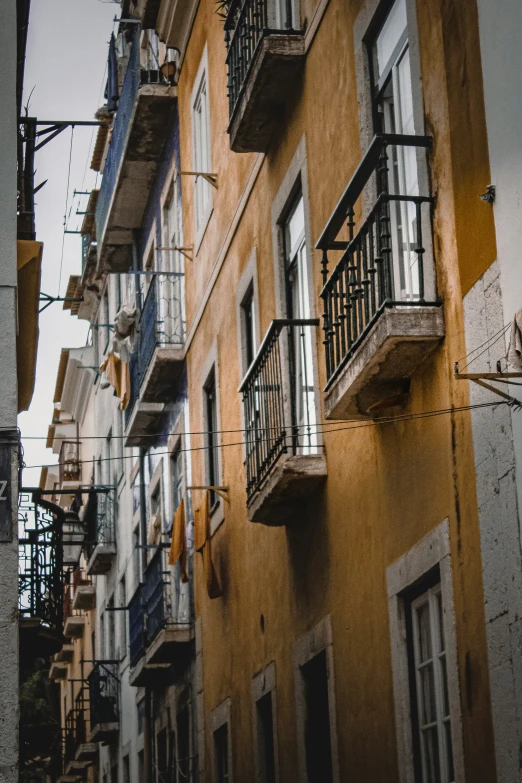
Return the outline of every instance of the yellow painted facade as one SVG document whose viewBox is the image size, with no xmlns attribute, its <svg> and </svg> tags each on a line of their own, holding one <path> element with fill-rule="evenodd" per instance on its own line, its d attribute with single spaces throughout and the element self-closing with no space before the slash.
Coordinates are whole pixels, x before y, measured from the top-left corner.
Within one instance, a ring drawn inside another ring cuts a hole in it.
<svg viewBox="0 0 522 783">
<path fill-rule="evenodd" d="M 468 411 L 447 412 L 468 405 L 467 386 L 453 380 L 453 363 L 465 354 L 462 297 L 495 259 L 495 239 L 491 208 L 477 197 L 490 183 L 475 3 L 448 4 L 440 0 L 418 0 L 416 10 L 425 128 L 435 141 L 428 157 L 433 204 L 433 237 L 438 295 L 444 304 L 445 339 L 414 375 L 405 413 L 444 411 L 441 415 L 354 429 L 354 424 L 321 420 L 328 472 L 324 487 L 291 526 L 273 528 L 249 522 L 246 505 L 240 386 L 242 380 L 236 288 L 254 250 L 257 260 L 260 342 L 274 317 L 282 316 L 276 304 L 272 206 L 299 147 L 306 152 L 308 239 L 314 245 L 362 156 L 354 42 L 357 16 L 378 3 L 309 1 L 301 6 L 301 17 L 310 31 L 303 75 L 266 153 L 236 154 L 229 147 L 226 55 L 222 23 L 211 2 L 199 2 L 183 62 L 178 87 L 182 171 L 194 168 L 191 114 L 194 82 L 206 47 L 208 60 L 212 172 L 218 175 L 211 216 L 199 246 L 194 235 L 193 180 L 183 178 L 184 244 L 195 246 L 192 261 L 186 264 L 187 360 L 191 433 L 203 431 L 202 372 L 214 343 L 217 348 L 221 483 L 229 488 L 223 522 L 213 534 L 213 555 L 224 596 L 211 601 L 205 594 L 201 557 L 196 555 L 196 615 L 203 658 L 203 707 L 205 734 L 205 780 L 213 780 L 212 713 L 219 704 L 230 698 L 233 780 L 254 781 L 252 677 L 274 661 L 276 674 L 279 780 L 298 781 L 298 751 L 293 644 L 327 616 L 331 618 L 339 781 L 399 781 L 386 569 L 445 520 L 449 522 L 465 776 L 467 781 L 495 781 L 495 772 L 488 677 L 479 532 L 470 419 Z M 314 317 L 321 317 L 321 253 L 312 250 Z M 192 453 L 193 484 L 206 484 L 203 450 Z M 317 329 L 318 388 L 326 383 L 321 329 Z M 192 449 L 205 445 L 197 433 L 191 440 Z"/>
</svg>

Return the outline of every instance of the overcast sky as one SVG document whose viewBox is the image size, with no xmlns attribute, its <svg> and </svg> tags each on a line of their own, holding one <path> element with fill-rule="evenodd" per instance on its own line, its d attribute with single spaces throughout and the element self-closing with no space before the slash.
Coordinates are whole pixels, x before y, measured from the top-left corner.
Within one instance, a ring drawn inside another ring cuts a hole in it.
<svg viewBox="0 0 522 783">
<path fill-rule="evenodd" d="M 29 99 L 29 114 L 41 120 L 90 120 L 103 101 L 107 48 L 115 15 L 119 15 L 119 5 L 105 0 L 32 0 L 29 29 L 24 89 L 24 106 Z M 45 446 L 45 440 L 28 440 L 27 436 L 45 436 L 52 417 L 54 387 L 61 348 L 84 345 L 88 325 L 62 310 L 62 303 L 54 303 L 40 315 L 40 331 L 35 392 L 30 410 L 19 417 L 19 425 L 22 431 L 25 463 L 29 466 L 55 462 L 56 458 Z M 36 154 L 36 185 L 47 179 L 47 183 L 36 196 L 36 238 L 44 242 L 42 281 L 42 291 L 55 296 L 58 292 L 71 138 L 71 130 L 66 130 Z M 74 190 L 89 190 L 95 185 L 96 175 L 89 168 L 93 128 L 76 128 L 74 132 L 70 175 L 69 208 Z M 80 235 L 65 235 L 60 292 L 63 297 L 70 274 L 78 274 L 81 266 Z M 67 228 L 77 229 L 83 218 L 75 215 L 76 209 L 85 209 L 86 197 L 82 201 L 74 200 Z M 39 484 L 40 468 L 24 471 L 23 484 L 33 486 Z"/>
</svg>

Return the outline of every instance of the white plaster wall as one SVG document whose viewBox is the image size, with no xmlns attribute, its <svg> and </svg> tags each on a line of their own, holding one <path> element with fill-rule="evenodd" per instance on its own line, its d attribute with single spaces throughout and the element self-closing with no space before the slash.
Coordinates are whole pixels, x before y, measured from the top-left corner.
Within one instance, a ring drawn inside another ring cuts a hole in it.
<svg viewBox="0 0 522 783">
<path fill-rule="evenodd" d="M 2 78 L 0 82 L 0 337 L 0 427 L 15 427 L 17 410 L 16 339 L 16 185 L 16 130 L 17 126 L 16 107 L 16 3 L 12 1 L 2 4 L 2 21 L 0 25 L 0 50 L 2 54 Z M 13 463 L 12 482 L 14 542 L 0 544 L 0 675 L 0 783 L 14 783 L 18 778 L 17 768 L 18 756 L 18 642 L 17 611 L 18 597 L 16 520 L 17 516 L 17 486 L 15 482 L 18 467 L 17 461 Z"/>
<path fill-rule="evenodd" d="M 522 603 L 522 570 L 511 411 L 505 404 L 496 407 L 472 411 L 472 424 L 479 513 L 491 698 L 498 783 L 514 783 L 522 780 L 520 761 L 522 733 L 522 621 L 520 614 Z M 500 266 L 496 261 L 465 297 L 464 304 L 467 350 L 471 350 L 486 342 L 502 327 L 503 317 Z M 495 371 L 496 362 L 506 351 L 501 339 L 480 357 L 480 369 Z M 492 393 L 470 382 L 471 404 L 489 402 L 496 398 Z"/>
<path fill-rule="evenodd" d="M 510 322 L 516 310 L 522 308 L 522 274 L 521 251 L 522 225 L 522 159 L 521 148 L 522 108 L 520 75 L 522 71 L 522 3 L 518 0 L 503 0 L 496 2 L 489 0 L 477 0 L 479 16 L 480 38 L 489 152 L 492 182 L 496 187 L 496 199 L 493 207 L 496 227 L 497 256 L 500 269 L 504 323 Z M 518 504 L 522 508 L 522 416 L 514 414 L 513 419 L 513 428 L 516 465 Z M 520 390 L 513 386 L 512 392 L 515 397 Z"/>
</svg>

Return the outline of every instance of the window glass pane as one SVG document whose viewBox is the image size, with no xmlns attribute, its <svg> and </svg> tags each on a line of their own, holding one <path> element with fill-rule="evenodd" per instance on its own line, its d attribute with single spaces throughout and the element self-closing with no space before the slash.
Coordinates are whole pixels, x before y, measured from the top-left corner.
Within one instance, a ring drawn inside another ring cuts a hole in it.
<svg viewBox="0 0 522 783">
<path fill-rule="evenodd" d="M 455 778 L 453 760 L 452 744 L 451 731 L 451 724 L 449 720 L 445 724 L 445 734 L 447 754 L 447 766 L 448 780 L 452 783 Z"/>
<path fill-rule="evenodd" d="M 386 67 L 403 33 L 407 26 L 406 7 L 406 0 L 396 0 L 386 19 L 375 43 L 374 51 L 375 73 L 375 79 L 378 81 Z"/>
<path fill-rule="evenodd" d="M 434 727 L 425 731 L 422 736 L 423 750 L 423 767 L 425 774 L 425 779 L 424 783 L 441 783 L 440 771 L 439 748 L 437 728 Z"/>
<path fill-rule="evenodd" d="M 440 590 L 436 597 L 437 605 L 438 628 L 439 628 L 440 651 L 443 652 L 445 649 L 444 624 L 443 609 L 442 602 L 442 598 Z"/>
<path fill-rule="evenodd" d="M 421 694 L 421 726 L 425 726 L 436 721 L 437 715 L 436 715 L 435 692 L 434 672 L 432 664 L 427 664 L 424 668 L 420 669 L 419 675 Z"/>
<path fill-rule="evenodd" d="M 298 248 L 301 241 L 305 226 L 304 219 L 304 208 L 303 199 L 301 196 L 287 222 L 287 240 L 289 256 L 291 258 L 295 253 Z"/>
<path fill-rule="evenodd" d="M 419 662 L 424 662 L 432 657 L 432 646 L 430 624 L 430 619 L 429 606 L 428 601 L 417 609 L 418 642 Z"/>
</svg>

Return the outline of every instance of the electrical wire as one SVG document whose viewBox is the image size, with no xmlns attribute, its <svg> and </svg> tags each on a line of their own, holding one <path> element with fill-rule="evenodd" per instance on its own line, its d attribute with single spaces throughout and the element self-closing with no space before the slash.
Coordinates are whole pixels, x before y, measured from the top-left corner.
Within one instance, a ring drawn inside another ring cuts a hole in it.
<svg viewBox="0 0 522 783">
<path fill-rule="evenodd" d="M 463 359 L 467 359 L 472 356 L 467 362 L 461 370 L 461 371 L 467 368 L 470 364 L 474 362 L 495 344 L 504 336 L 511 326 L 511 323 L 508 323 L 499 330 L 480 345 L 475 348 L 466 355 L 457 361 L 458 365 Z M 484 347 L 486 349 L 476 356 L 472 355 Z"/>
<path fill-rule="evenodd" d="M 66 198 L 64 214 L 62 243 L 58 286 L 58 290 L 57 295 L 60 296 L 60 291 L 62 274 L 64 253 L 65 237 L 65 232 L 68 218 L 67 213 L 69 198 L 70 180 L 72 156 L 73 141 L 74 135 L 74 124 L 71 127 L 71 134 L 68 169 L 67 182 Z"/>
<path fill-rule="evenodd" d="M 417 419 L 431 418 L 437 416 L 444 415 L 509 404 L 506 400 L 442 409 L 414 414 L 407 414 L 397 417 L 390 417 L 376 420 L 323 430 L 321 434 L 328 434 L 332 433 L 378 426 L 391 423 L 411 421 Z M 251 440 L 220 444 L 216 446 L 207 446 L 193 447 L 178 449 L 182 453 L 202 451 L 212 448 L 223 448 L 235 446 L 244 446 L 251 442 L 261 442 L 269 438 L 256 438 Z M 114 457 L 100 458 L 89 460 L 78 460 L 77 464 L 82 465 L 93 464 L 112 460 Z M 55 467 L 57 463 L 30 465 L 26 469 L 34 469 L 48 467 Z M 156 451 L 153 456 L 169 455 L 172 451 Z M 135 455 L 120 455 L 117 459 L 136 459 Z"/>
</svg>

